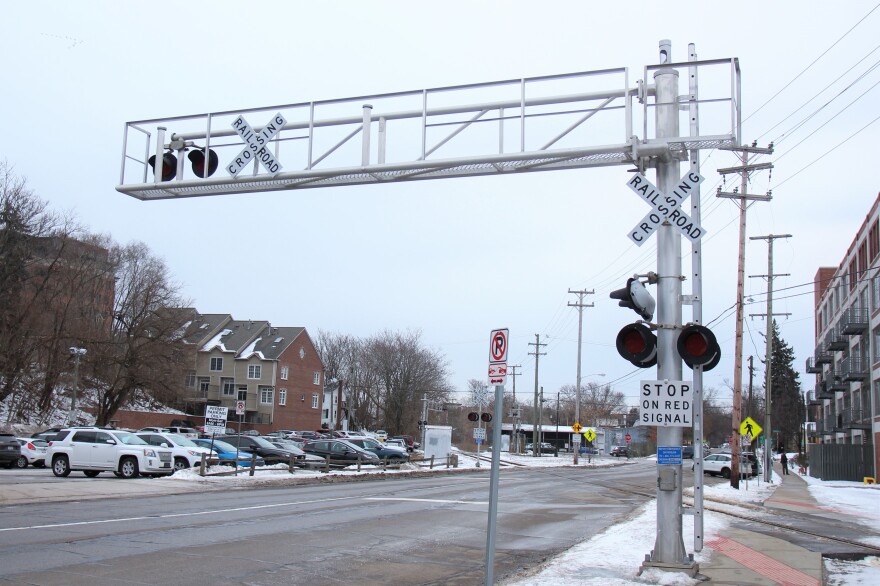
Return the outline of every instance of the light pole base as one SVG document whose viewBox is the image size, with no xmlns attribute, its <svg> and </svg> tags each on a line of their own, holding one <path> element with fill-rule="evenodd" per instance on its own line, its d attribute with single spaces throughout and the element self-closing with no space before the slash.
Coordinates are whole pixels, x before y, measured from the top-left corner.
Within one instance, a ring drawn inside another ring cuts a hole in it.
<svg viewBox="0 0 880 586">
<path fill-rule="evenodd" d="M 648 569 L 654 568 L 664 571 L 687 574 L 691 578 L 701 579 L 699 572 L 699 565 L 691 559 L 689 562 L 680 564 L 672 563 L 666 563 L 653 561 L 646 559 L 642 564 L 637 575 L 640 575 Z"/>
</svg>

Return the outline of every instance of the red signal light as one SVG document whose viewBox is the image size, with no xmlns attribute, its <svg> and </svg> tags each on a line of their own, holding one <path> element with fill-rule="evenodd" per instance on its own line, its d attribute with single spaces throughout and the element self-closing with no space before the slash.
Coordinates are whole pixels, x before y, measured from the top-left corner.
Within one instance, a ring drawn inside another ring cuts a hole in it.
<svg viewBox="0 0 880 586">
<path fill-rule="evenodd" d="M 696 324 L 690 324 L 683 327 L 677 341 L 677 349 L 683 361 L 691 368 L 695 366 L 702 366 L 704 371 L 711 370 L 720 362 L 721 354 L 720 347 L 713 332 L 704 326 Z"/>
<path fill-rule="evenodd" d="M 188 157 L 192 164 L 192 168 L 195 175 L 201 178 L 211 176 L 217 169 L 219 162 L 217 154 L 212 149 L 207 149 L 207 165 L 206 160 L 205 148 L 199 148 L 189 152 Z M 207 167 L 207 174 L 206 171 L 206 165 Z"/>
<path fill-rule="evenodd" d="M 620 355 L 637 367 L 646 368 L 656 365 L 657 361 L 657 338 L 646 325 L 635 323 L 623 327 L 617 335 L 616 346 Z"/>
<path fill-rule="evenodd" d="M 162 158 L 162 174 L 161 181 L 168 181 L 172 179 L 176 176 L 177 166 L 177 159 L 172 153 L 165 153 Z M 148 163 L 155 173 L 155 169 L 156 155 L 151 155 L 148 160 Z"/>
</svg>

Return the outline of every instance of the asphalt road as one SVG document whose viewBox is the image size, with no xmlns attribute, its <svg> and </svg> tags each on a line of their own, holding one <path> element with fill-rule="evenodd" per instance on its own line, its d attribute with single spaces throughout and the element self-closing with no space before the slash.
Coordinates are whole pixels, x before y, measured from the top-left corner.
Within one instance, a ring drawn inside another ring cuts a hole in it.
<svg viewBox="0 0 880 586">
<path fill-rule="evenodd" d="M 489 480 L 489 471 L 391 480 L 317 484 L 285 488 L 244 489 L 151 497 L 7 506 L 0 508 L 0 584 L 60 584 L 97 586 L 113 584 L 288 584 L 333 585 L 482 584 L 484 577 Z M 497 580 L 523 567 L 531 567 L 627 516 L 648 498 L 626 490 L 654 493 L 656 466 L 652 463 L 638 463 L 625 466 L 593 469 L 555 468 L 501 471 L 495 574 Z"/>
</svg>

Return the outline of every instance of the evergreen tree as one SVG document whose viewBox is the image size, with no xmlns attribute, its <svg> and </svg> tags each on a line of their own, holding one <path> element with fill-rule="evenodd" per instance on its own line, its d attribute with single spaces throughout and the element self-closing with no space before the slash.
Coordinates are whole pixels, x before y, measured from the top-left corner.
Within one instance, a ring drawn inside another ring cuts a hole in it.
<svg viewBox="0 0 880 586">
<path fill-rule="evenodd" d="M 771 376 L 772 426 L 774 430 L 782 430 L 777 434 L 772 434 L 777 444 L 774 448 L 784 447 L 786 451 L 794 451 L 798 446 L 799 431 L 804 418 L 804 408 L 801 396 L 801 387 L 798 374 L 792 367 L 794 360 L 794 351 L 785 341 L 780 338 L 778 326 L 774 319 L 772 331 L 772 338 L 773 342 L 771 360 L 772 369 Z M 773 430 L 764 430 L 764 434 L 770 434 Z"/>
</svg>

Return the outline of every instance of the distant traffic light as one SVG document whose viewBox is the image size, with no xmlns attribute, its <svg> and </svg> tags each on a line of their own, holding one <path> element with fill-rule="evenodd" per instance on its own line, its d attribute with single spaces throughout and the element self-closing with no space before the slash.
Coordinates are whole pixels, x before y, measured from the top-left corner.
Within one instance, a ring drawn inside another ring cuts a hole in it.
<svg viewBox="0 0 880 586">
<path fill-rule="evenodd" d="M 677 340 L 677 347 L 679 354 L 688 367 L 702 366 L 704 371 L 712 370 L 720 361 L 721 355 L 720 347 L 713 332 L 704 326 L 696 324 L 689 324 L 684 326 Z"/>
<path fill-rule="evenodd" d="M 217 154 L 211 149 L 207 149 L 208 154 L 207 159 L 207 174 L 206 171 L 206 165 L 205 148 L 198 148 L 189 152 L 188 157 L 192 164 L 192 168 L 195 175 L 201 178 L 211 176 L 217 169 L 219 162 Z"/>
<path fill-rule="evenodd" d="M 653 315 L 656 304 L 654 299 L 647 290 L 644 285 L 636 278 L 628 278 L 626 287 L 614 291 L 610 293 L 610 298 L 619 300 L 619 306 L 632 309 L 644 319 L 650 321 Z"/>
<path fill-rule="evenodd" d="M 621 356 L 639 368 L 648 368 L 657 365 L 657 338 L 646 325 L 638 323 L 628 325 L 621 329 L 616 338 L 616 347 Z"/>
<path fill-rule="evenodd" d="M 177 168 L 177 159 L 171 152 L 167 152 L 163 155 L 162 162 L 162 174 L 161 181 L 168 181 L 172 179 L 176 176 Z M 148 163 L 155 173 L 155 165 L 156 155 L 151 155 L 148 160 Z"/>
<path fill-rule="evenodd" d="M 480 419 L 484 422 L 491 422 L 492 420 L 492 416 L 489 412 L 485 412 L 481 414 Z"/>
<path fill-rule="evenodd" d="M 468 420 L 474 422 L 479 420 L 479 414 L 475 412 L 471 412 L 469 413 L 468 414 Z"/>
</svg>

